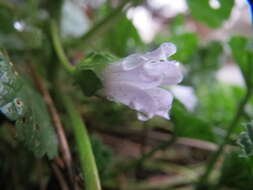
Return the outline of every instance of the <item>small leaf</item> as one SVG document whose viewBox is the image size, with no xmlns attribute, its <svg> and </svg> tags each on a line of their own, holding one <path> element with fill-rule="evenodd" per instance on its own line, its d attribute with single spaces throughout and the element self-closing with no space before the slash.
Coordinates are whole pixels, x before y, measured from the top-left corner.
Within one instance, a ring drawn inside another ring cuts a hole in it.
<svg viewBox="0 0 253 190">
<path fill-rule="evenodd" d="M 101 71 L 109 64 L 116 61 L 116 57 L 113 56 L 109 54 L 101 53 L 96 53 L 94 52 L 90 54 L 83 60 L 78 64 L 73 75 L 76 83 L 80 86 L 83 92 L 86 96 L 91 96 L 95 94 L 97 90 L 101 89 L 102 87 L 102 83 L 99 78 L 98 76 Z"/>
<path fill-rule="evenodd" d="M 90 70 L 79 70 L 81 71 L 76 71 L 74 77 L 75 75 L 75 80 L 79 85 L 81 88 L 83 92 L 86 96 L 90 96 L 94 95 L 96 91 L 102 88 L 102 83 L 95 73 L 94 71 Z"/>
</svg>

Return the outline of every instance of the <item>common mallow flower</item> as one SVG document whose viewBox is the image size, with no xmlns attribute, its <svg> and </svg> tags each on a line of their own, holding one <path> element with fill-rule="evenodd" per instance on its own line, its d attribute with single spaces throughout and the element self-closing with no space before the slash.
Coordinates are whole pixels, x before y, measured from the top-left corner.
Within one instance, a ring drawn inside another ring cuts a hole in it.
<svg viewBox="0 0 253 190">
<path fill-rule="evenodd" d="M 182 81 L 183 76 L 177 61 L 169 60 L 168 57 L 176 53 L 176 46 L 171 43 L 163 43 L 160 47 L 150 52 L 142 54 L 133 54 L 114 63 L 108 65 L 99 76 L 103 85 L 103 89 L 100 91 L 109 99 L 124 104 L 137 111 L 138 111 L 138 119 L 143 121 L 148 120 L 156 116 L 160 116 L 169 120 L 168 112 L 170 111 L 173 99 L 172 94 L 162 86 L 167 86 L 174 85 Z"/>
</svg>

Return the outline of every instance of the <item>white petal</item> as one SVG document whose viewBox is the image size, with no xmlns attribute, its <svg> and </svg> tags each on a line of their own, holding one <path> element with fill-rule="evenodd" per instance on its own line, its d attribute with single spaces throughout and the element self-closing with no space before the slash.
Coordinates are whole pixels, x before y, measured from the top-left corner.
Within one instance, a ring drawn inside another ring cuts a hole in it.
<svg viewBox="0 0 253 190">
<path fill-rule="evenodd" d="M 164 89 L 160 88 L 152 88 L 154 89 L 150 89 L 146 90 L 151 97 L 152 95 L 152 97 L 156 104 L 156 110 L 154 114 L 158 116 L 164 117 L 165 119 L 169 119 L 169 115 L 168 114 L 170 110 L 172 105 L 173 97 L 171 94 L 171 93 Z"/>
<path fill-rule="evenodd" d="M 179 83 L 183 80 L 183 76 L 182 72 L 180 68 L 179 62 L 173 61 L 166 61 L 166 65 L 167 67 L 168 68 L 164 69 L 164 76 L 163 81 L 161 85 L 171 85 Z"/>
<path fill-rule="evenodd" d="M 109 72 L 108 70 L 102 74 L 102 80 L 105 86 L 107 86 L 111 84 L 109 83 L 122 82 L 126 82 L 139 87 L 139 88 L 146 89 L 156 87 L 162 84 L 162 75 L 158 75 L 154 76 L 148 75 L 147 74 L 144 70 L 143 67 L 135 67 L 137 68 L 128 71 L 118 72 Z"/>
<path fill-rule="evenodd" d="M 133 54 L 129 56 L 120 60 L 114 63 L 108 65 L 108 66 L 105 71 L 105 72 L 112 73 L 119 72 L 123 72 L 127 71 L 132 70 L 142 65 L 145 61 L 142 57 L 142 54 Z"/>
<path fill-rule="evenodd" d="M 160 47 L 151 52 L 145 54 L 144 57 L 148 58 L 146 59 L 154 58 L 158 59 L 167 60 L 168 57 L 176 53 L 176 46 L 172 43 L 164 43 L 160 45 Z"/>
<path fill-rule="evenodd" d="M 193 111 L 197 104 L 198 100 L 196 96 L 193 88 L 189 86 L 186 86 L 178 85 L 176 86 L 172 86 L 170 89 L 174 96 L 185 106 L 188 111 Z"/>
<path fill-rule="evenodd" d="M 110 100 L 116 101 L 126 105 L 135 110 L 144 114 L 149 120 L 153 117 L 156 110 L 156 102 L 154 102 L 153 98 L 145 91 L 135 86 L 128 83 L 120 82 L 116 82 L 114 83 L 110 83 L 110 85 L 105 87 L 103 90 L 104 95 Z"/>
<path fill-rule="evenodd" d="M 162 82 L 161 85 L 173 85 L 178 83 L 182 81 L 183 77 L 183 75 L 179 66 L 179 63 L 175 61 L 161 61 L 163 60 L 157 61 L 153 60 L 148 62 L 143 65 L 144 71 L 146 74 L 147 75 L 151 77 L 161 77 Z"/>
</svg>

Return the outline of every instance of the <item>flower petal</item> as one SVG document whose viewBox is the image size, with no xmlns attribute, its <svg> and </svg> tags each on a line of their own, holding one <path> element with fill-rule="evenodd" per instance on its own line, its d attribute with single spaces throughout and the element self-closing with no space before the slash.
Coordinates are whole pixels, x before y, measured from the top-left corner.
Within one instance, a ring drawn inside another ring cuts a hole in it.
<svg viewBox="0 0 253 190">
<path fill-rule="evenodd" d="M 164 70 L 164 77 L 161 85 L 171 85 L 179 83 L 183 80 L 183 75 L 179 65 L 179 62 L 175 61 L 166 61 L 167 65 L 166 63 L 167 68 L 165 69 Z"/>
<path fill-rule="evenodd" d="M 161 61 L 150 61 L 146 63 L 144 65 L 143 64 L 144 72 L 147 76 L 154 77 L 158 77 L 158 76 L 162 78 L 162 82 L 161 85 L 171 85 L 176 84 L 182 81 L 183 77 L 182 73 L 179 67 L 179 63 L 175 61 L 165 61 L 159 60 Z"/>
<path fill-rule="evenodd" d="M 146 90 L 148 93 L 152 98 L 155 102 L 156 106 L 156 110 L 154 114 L 155 115 L 163 117 L 166 119 L 170 119 L 168 114 L 170 110 L 172 105 L 173 97 L 171 94 L 171 93 L 164 89 L 160 88 L 152 88 L 154 89 L 150 89 Z"/>
<path fill-rule="evenodd" d="M 160 47 L 151 52 L 146 53 L 144 56 L 145 58 L 150 59 L 154 58 L 157 59 L 167 60 L 168 57 L 176 53 L 176 46 L 172 43 L 164 43 L 160 45 Z"/>
<path fill-rule="evenodd" d="M 135 86 L 128 83 L 120 82 L 116 82 L 114 83 L 110 83 L 110 85 L 105 87 L 102 91 L 103 94 L 110 100 L 116 101 L 126 105 L 135 110 L 144 114 L 146 114 L 145 115 L 147 119 L 151 119 L 156 111 L 156 104 L 152 97 L 145 91 Z"/>
<path fill-rule="evenodd" d="M 162 75 L 155 75 L 157 76 L 147 75 L 148 74 L 144 71 L 143 67 L 136 67 L 136 68 L 130 71 L 118 72 L 107 72 L 109 71 L 104 72 L 102 76 L 102 80 L 105 86 L 111 85 L 108 83 L 122 82 L 126 82 L 139 87 L 139 88 L 146 89 L 156 87 L 162 84 Z"/>
<path fill-rule="evenodd" d="M 114 63 L 108 65 L 108 66 L 105 70 L 105 72 L 112 73 L 119 72 L 123 72 L 132 70 L 142 65 L 145 61 L 142 57 L 142 54 L 134 54 L 127 56 L 127 57 L 120 60 Z"/>
<path fill-rule="evenodd" d="M 170 119 L 168 113 L 171 108 L 173 97 L 168 91 L 160 88 L 144 89 L 142 89 L 134 85 L 128 83 L 122 82 L 114 82 L 116 83 L 111 83 L 110 86 L 106 86 L 103 90 L 104 95 L 110 100 L 116 101 L 126 105 L 135 110 L 138 111 L 138 119 L 144 121 L 150 119 L 155 115 L 160 116 L 166 119 Z"/>
</svg>

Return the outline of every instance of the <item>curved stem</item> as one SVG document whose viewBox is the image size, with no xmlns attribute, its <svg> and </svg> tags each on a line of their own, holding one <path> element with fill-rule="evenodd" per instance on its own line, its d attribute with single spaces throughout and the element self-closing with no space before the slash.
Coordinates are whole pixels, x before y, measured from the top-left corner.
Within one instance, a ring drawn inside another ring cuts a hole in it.
<svg viewBox="0 0 253 190">
<path fill-rule="evenodd" d="M 200 178 L 199 183 L 198 181 L 197 185 L 195 189 L 199 190 L 204 188 L 203 187 L 206 183 L 208 179 L 208 178 L 212 171 L 223 150 L 228 141 L 229 141 L 230 137 L 234 131 L 241 117 L 243 116 L 244 112 L 244 108 L 251 97 L 252 93 L 252 89 L 248 89 L 245 95 L 241 101 L 238 106 L 237 111 L 234 116 L 234 117 L 229 126 L 228 129 L 227 133 L 223 141 L 219 146 L 218 150 L 212 155 L 204 173 Z"/>
<path fill-rule="evenodd" d="M 86 190 L 101 190 L 100 180 L 99 177 L 96 164 L 89 137 L 86 127 L 85 123 L 82 120 L 79 114 L 76 110 L 71 100 L 66 96 L 62 98 L 65 105 L 66 110 L 70 119 L 72 127 L 74 133 L 74 137 L 77 145 L 82 171 L 83 174 L 85 179 L 85 184 Z"/>
<path fill-rule="evenodd" d="M 67 57 L 62 46 L 57 25 L 57 24 L 53 18 L 50 22 L 50 28 L 51 36 L 53 41 L 53 45 L 59 60 L 60 60 L 60 62 L 66 71 L 70 72 L 71 73 L 75 70 L 73 69 L 75 68 L 70 65 Z"/>
</svg>

